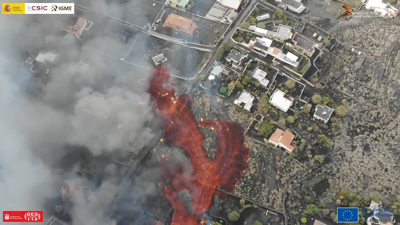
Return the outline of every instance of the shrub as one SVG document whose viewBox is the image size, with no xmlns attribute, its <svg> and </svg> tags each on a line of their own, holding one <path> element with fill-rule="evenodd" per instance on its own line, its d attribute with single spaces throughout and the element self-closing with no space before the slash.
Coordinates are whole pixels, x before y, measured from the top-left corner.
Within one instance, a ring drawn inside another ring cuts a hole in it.
<svg viewBox="0 0 400 225">
<path fill-rule="evenodd" d="M 286 122 L 285 118 L 280 118 L 278 122 L 279 125 L 282 126 L 286 126 Z"/>
<path fill-rule="evenodd" d="M 232 212 L 228 214 L 228 219 L 233 222 L 238 221 L 240 217 L 240 214 L 238 212 L 234 211 L 233 211 Z"/>
<path fill-rule="evenodd" d="M 313 158 L 315 158 L 315 160 L 321 163 L 323 163 L 325 158 L 324 155 L 317 155 Z"/>
<path fill-rule="evenodd" d="M 311 107 L 313 107 L 309 104 L 305 105 L 303 108 L 303 112 L 309 114 L 311 110 Z"/>
<path fill-rule="evenodd" d="M 254 225 L 263 225 L 260 221 L 256 220 L 255 220 L 253 224 Z"/>
<path fill-rule="evenodd" d="M 307 218 L 303 218 L 305 217 L 301 218 L 301 222 L 302 224 L 306 224 L 307 222 Z"/>
<path fill-rule="evenodd" d="M 295 118 L 292 116 L 288 116 L 287 118 L 287 122 L 293 124 L 295 122 Z"/>
<path fill-rule="evenodd" d="M 320 211 L 320 209 L 314 204 L 308 204 L 306 208 L 306 213 L 310 215 L 315 215 L 319 213 Z"/>
<path fill-rule="evenodd" d="M 320 104 L 322 101 L 322 97 L 318 94 L 314 94 L 312 97 L 312 102 L 316 104 Z"/>
<path fill-rule="evenodd" d="M 263 136 L 268 137 L 273 133 L 274 129 L 274 124 L 272 124 L 272 123 L 268 121 L 264 121 L 264 122 L 259 123 L 257 127 L 258 129 L 258 134 Z"/>
<path fill-rule="evenodd" d="M 344 117 L 342 116 L 346 115 L 347 111 L 347 108 L 345 106 L 341 105 L 337 107 L 336 106 L 335 112 L 336 110 L 336 114 L 340 117 Z"/>
<path fill-rule="evenodd" d="M 290 79 L 289 79 L 285 82 L 285 86 L 290 89 L 293 89 L 295 86 L 296 82 L 294 80 Z"/>
</svg>

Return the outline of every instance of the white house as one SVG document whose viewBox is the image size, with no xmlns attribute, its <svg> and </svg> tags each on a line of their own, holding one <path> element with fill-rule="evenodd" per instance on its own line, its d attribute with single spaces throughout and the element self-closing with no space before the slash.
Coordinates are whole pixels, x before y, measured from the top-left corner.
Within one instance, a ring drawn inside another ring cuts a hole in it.
<svg viewBox="0 0 400 225">
<path fill-rule="evenodd" d="M 291 97 L 287 97 L 285 93 L 278 89 L 276 89 L 270 98 L 270 104 L 283 111 L 283 112 L 287 112 L 288 110 L 293 104 L 294 99 Z"/>
</svg>

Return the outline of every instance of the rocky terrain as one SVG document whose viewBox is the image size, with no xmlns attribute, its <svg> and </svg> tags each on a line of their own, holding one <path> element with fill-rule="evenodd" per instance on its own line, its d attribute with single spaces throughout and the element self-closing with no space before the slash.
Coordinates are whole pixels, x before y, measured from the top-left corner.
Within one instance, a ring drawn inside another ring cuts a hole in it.
<svg viewBox="0 0 400 225">
<path fill-rule="evenodd" d="M 251 150 L 248 162 L 249 168 L 244 174 L 236 188 L 234 194 L 250 199 L 264 206 L 267 206 L 282 211 L 283 209 L 284 194 L 286 193 L 290 179 L 299 173 L 304 173 L 306 168 L 290 157 L 282 150 L 278 150 L 269 146 L 257 142 L 247 136 L 246 140 Z"/>
<path fill-rule="evenodd" d="M 358 196 L 379 196 L 383 203 L 389 205 L 400 197 L 399 187 L 400 183 L 400 167 L 398 163 L 400 159 L 399 142 L 398 138 L 400 117 L 398 112 L 400 104 L 398 91 L 400 86 L 399 75 L 400 65 L 399 40 L 400 26 L 393 25 L 392 21 L 381 18 L 370 18 L 363 20 L 351 20 L 343 22 L 331 29 L 332 36 L 336 37 L 343 43 L 341 47 L 331 53 L 325 52 L 320 63 L 325 64 L 319 79 L 328 84 L 324 91 L 333 95 L 338 99 L 343 98 L 349 113 L 343 118 L 341 130 L 333 139 L 335 143 L 331 150 L 330 157 L 330 162 L 317 169 L 312 171 L 292 186 L 293 193 L 292 210 L 295 211 L 293 206 L 300 202 L 320 204 L 320 200 L 327 204 L 333 203 L 339 191 L 345 190 Z M 362 52 L 360 56 L 351 51 L 352 47 Z"/>
</svg>

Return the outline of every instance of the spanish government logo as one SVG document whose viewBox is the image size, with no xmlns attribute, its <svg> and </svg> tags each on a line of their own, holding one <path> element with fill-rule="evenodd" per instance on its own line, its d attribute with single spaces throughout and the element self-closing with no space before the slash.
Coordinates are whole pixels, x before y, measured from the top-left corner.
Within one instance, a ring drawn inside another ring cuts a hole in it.
<svg viewBox="0 0 400 225">
<path fill-rule="evenodd" d="M 4 10 L 2 11 L 7 12 L 11 12 L 11 8 L 10 5 L 5 5 L 4 8 Z"/>
</svg>

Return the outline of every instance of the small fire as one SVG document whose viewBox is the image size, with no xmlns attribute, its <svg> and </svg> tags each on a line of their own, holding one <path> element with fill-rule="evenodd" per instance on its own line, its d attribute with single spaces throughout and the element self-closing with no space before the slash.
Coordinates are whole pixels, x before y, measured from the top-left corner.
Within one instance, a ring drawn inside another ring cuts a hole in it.
<svg viewBox="0 0 400 225">
<path fill-rule="evenodd" d="M 214 130 L 214 127 L 211 127 L 211 130 Z"/>
<path fill-rule="evenodd" d="M 201 118 L 199 119 L 202 121 L 205 119 Z"/>
<path fill-rule="evenodd" d="M 203 225 L 207 222 L 203 219 L 202 218 L 201 225 Z"/>
<path fill-rule="evenodd" d="M 218 104 L 221 100 L 220 98 L 217 98 L 217 99 Z"/>
<path fill-rule="evenodd" d="M 165 155 L 162 155 L 162 158 L 165 158 Z"/>
<path fill-rule="evenodd" d="M 160 142 L 164 142 L 164 138 L 162 138 L 161 137 Z"/>
<path fill-rule="evenodd" d="M 173 102 L 175 105 L 176 101 L 174 97 L 171 97 L 172 102 Z"/>
<path fill-rule="evenodd" d="M 139 104 L 144 105 L 145 105 L 145 102 L 143 101 L 139 101 Z"/>
</svg>

